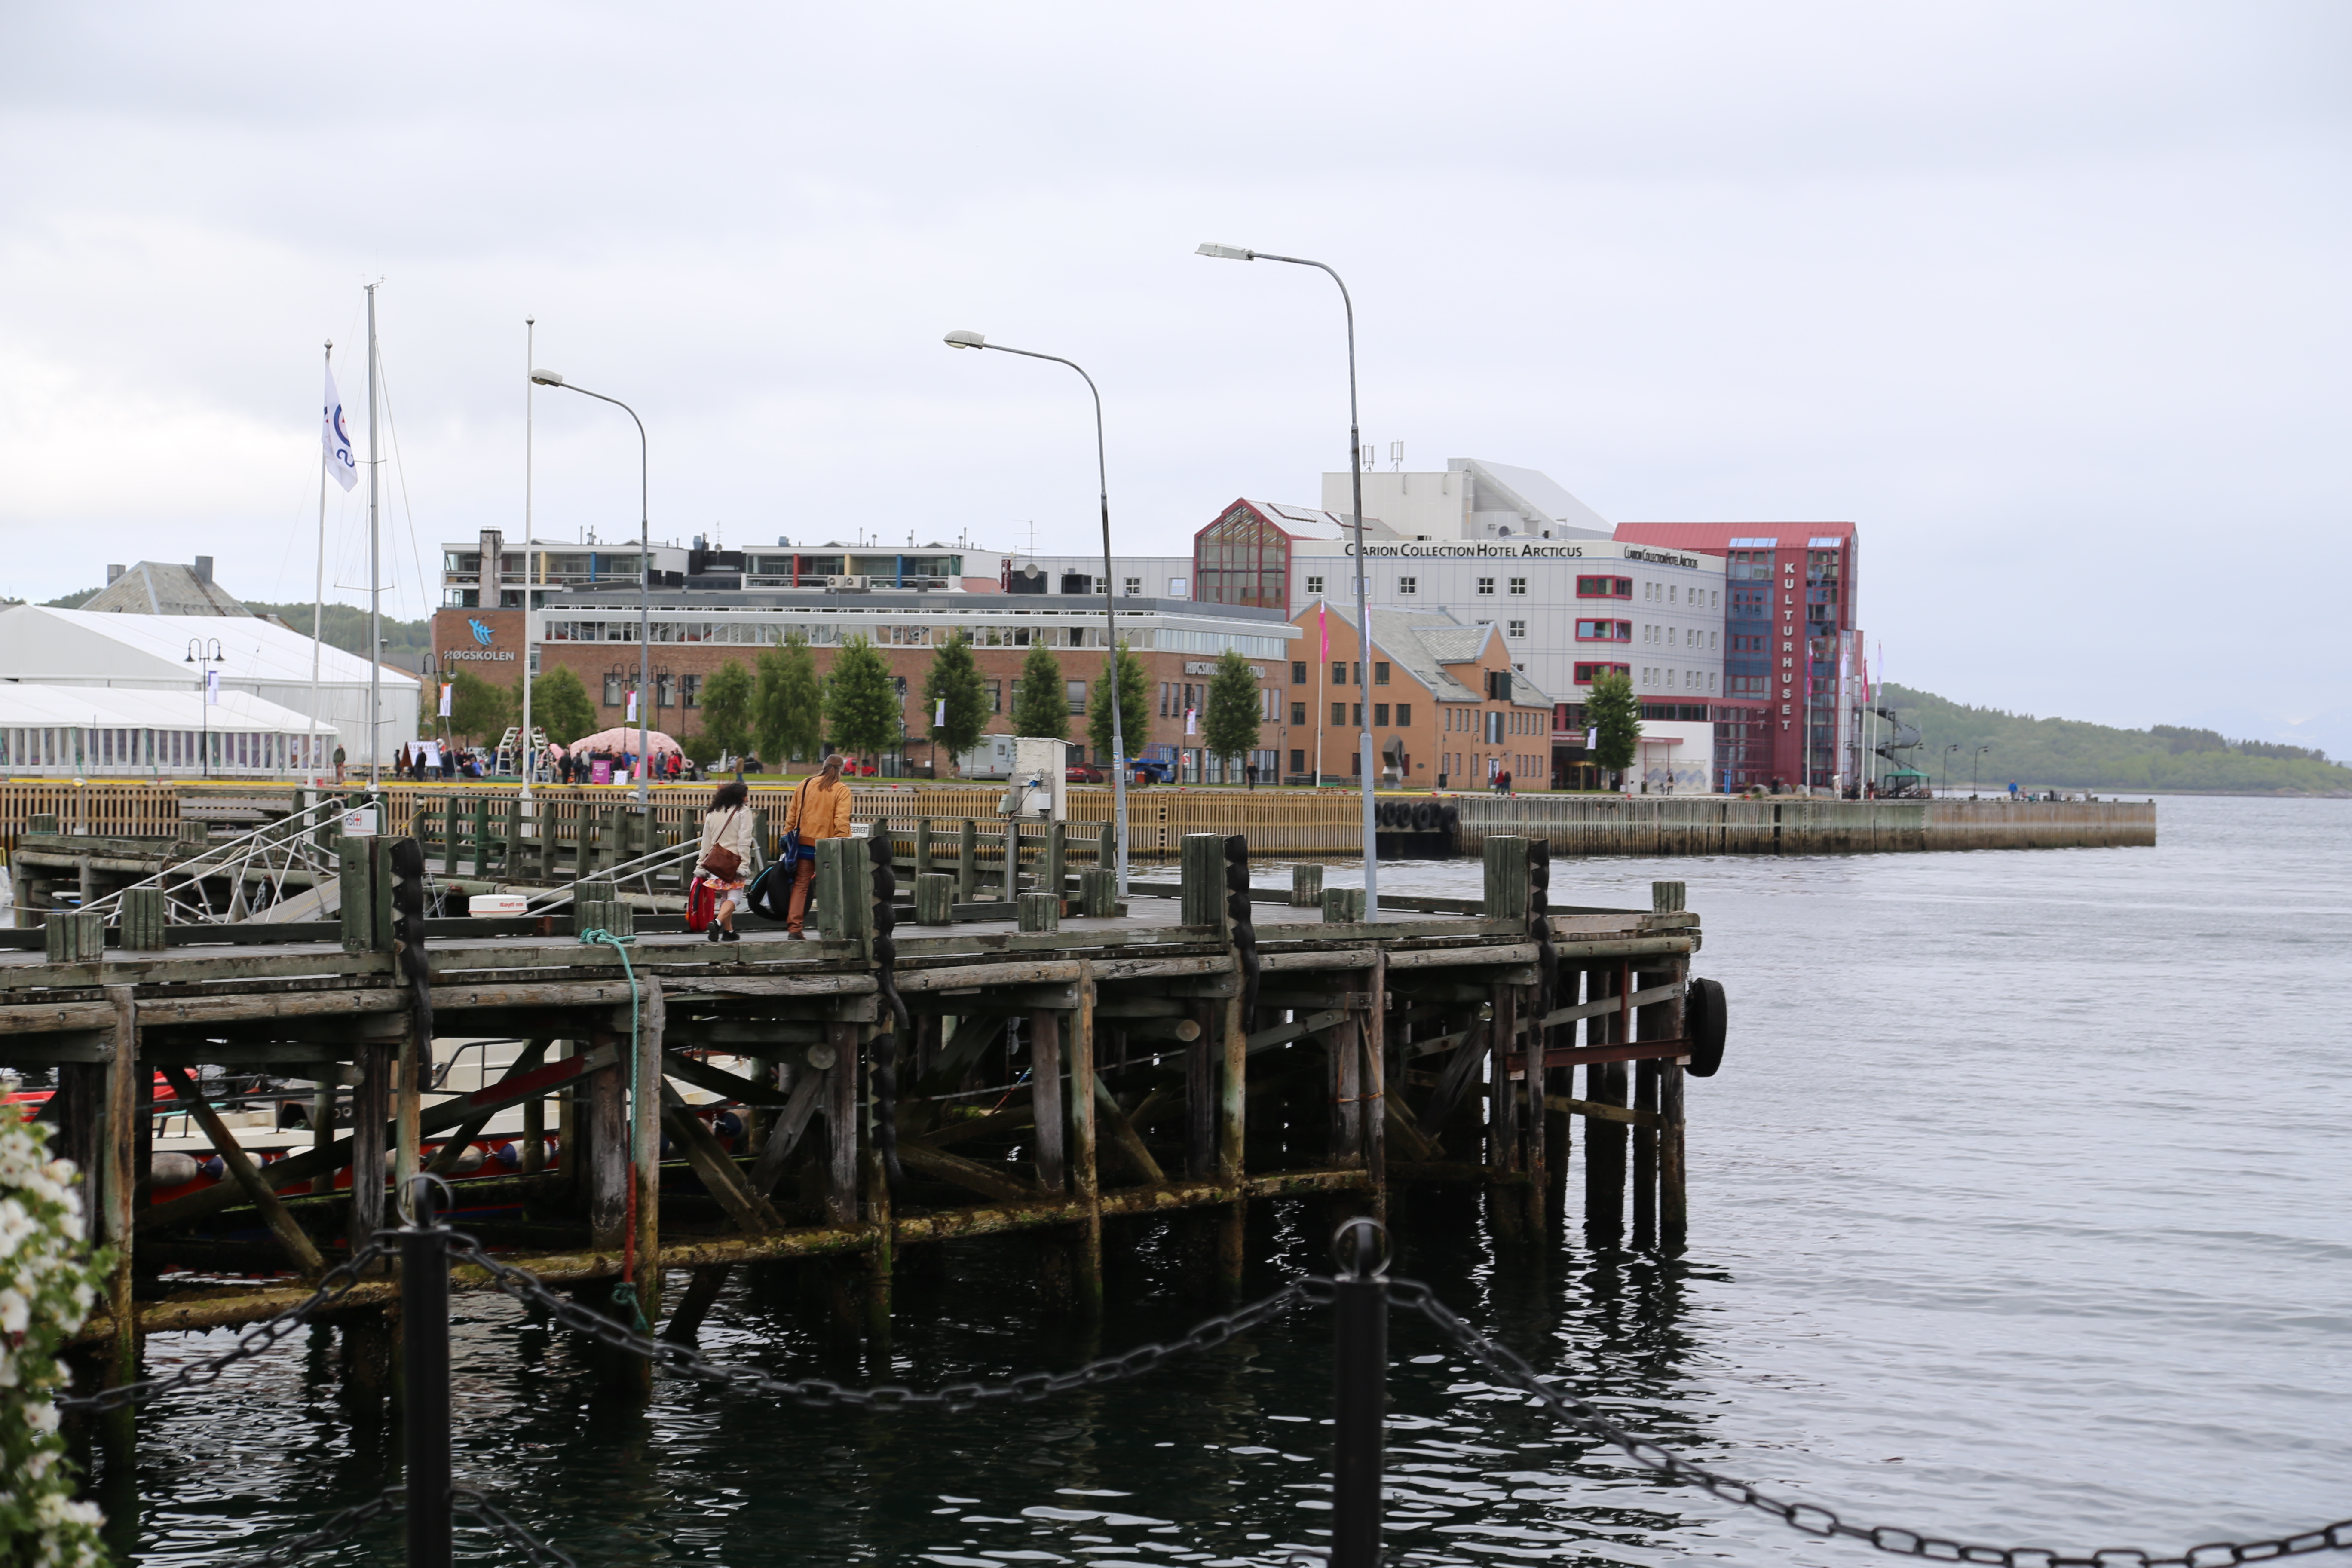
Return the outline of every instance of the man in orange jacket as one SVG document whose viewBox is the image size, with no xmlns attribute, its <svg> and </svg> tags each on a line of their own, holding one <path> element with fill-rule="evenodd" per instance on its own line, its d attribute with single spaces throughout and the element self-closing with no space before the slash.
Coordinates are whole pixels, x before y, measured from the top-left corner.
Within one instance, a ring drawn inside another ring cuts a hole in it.
<svg viewBox="0 0 2352 1568">
<path fill-rule="evenodd" d="M 784 832 L 798 833 L 800 858 L 793 873 L 787 925 L 788 938 L 803 941 L 803 922 L 814 879 L 817 841 L 851 836 L 852 790 L 842 779 L 845 757 L 837 752 L 824 759 L 821 771 L 795 790 L 787 806 Z"/>
</svg>

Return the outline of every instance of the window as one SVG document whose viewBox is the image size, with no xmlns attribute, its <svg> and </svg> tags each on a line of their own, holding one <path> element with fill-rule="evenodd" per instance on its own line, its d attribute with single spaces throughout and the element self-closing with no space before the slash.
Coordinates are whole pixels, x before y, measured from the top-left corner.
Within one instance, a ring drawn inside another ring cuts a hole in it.
<svg viewBox="0 0 2352 1568">
<path fill-rule="evenodd" d="M 700 695 L 705 677 L 691 674 L 681 677 L 681 689 L 682 706 L 687 709 L 698 709 L 700 705 Z"/>
<path fill-rule="evenodd" d="M 1576 634 L 1578 640 L 1604 640 L 1633 641 L 1632 623 L 1613 620 L 1578 620 Z"/>
<path fill-rule="evenodd" d="M 1580 576 L 1577 580 L 1577 593 L 1579 597 L 1610 597 L 1629 598 L 1633 597 L 1633 583 L 1630 578 L 1611 576 Z"/>
<path fill-rule="evenodd" d="M 1307 724 L 1307 706 L 1304 702 L 1295 701 L 1290 704 L 1291 711 L 1290 723 L 1295 726 L 1303 727 Z"/>
<path fill-rule="evenodd" d="M 1508 593 L 1513 595 L 1525 596 L 1528 592 L 1528 579 L 1524 577 L 1513 577 L 1508 580 Z"/>
<path fill-rule="evenodd" d="M 1083 713 L 1087 709 L 1087 682 L 1084 680 L 1067 680 L 1066 684 L 1066 694 L 1068 711 L 1073 714 Z"/>
<path fill-rule="evenodd" d="M 1185 577 L 1172 577 L 1168 580 L 1167 596 L 1172 599 L 1190 599 L 1190 580 Z"/>
<path fill-rule="evenodd" d="M 1708 597 L 1709 609 L 1718 608 L 1720 604 L 1720 591 L 1710 590 Z"/>
<path fill-rule="evenodd" d="M 1349 721 L 1349 728 L 1360 730 L 1364 728 L 1363 720 L 1364 710 L 1362 703 L 1352 704 L 1352 716 Z"/>
<path fill-rule="evenodd" d="M 1320 575 L 1307 575 L 1305 579 L 1305 593 L 1311 597 L 1320 595 L 1324 593 L 1324 578 Z"/>
<path fill-rule="evenodd" d="M 1142 579 L 1139 577 L 1125 577 L 1123 581 L 1122 592 L 1124 596 L 1140 596 L 1142 590 Z"/>
<path fill-rule="evenodd" d="M 1614 673 L 1621 675 L 1631 675 L 1630 667 L 1622 664 L 1578 662 L 1573 667 L 1573 679 L 1575 683 L 1580 685 L 1590 685 L 1597 674 Z"/>
<path fill-rule="evenodd" d="M 1527 634 L 1527 622 L 1523 620 L 1510 620 L 1506 623 L 1507 637 L 1523 638 Z"/>
<path fill-rule="evenodd" d="M 603 705 L 610 707 L 621 706 L 625 702 L 625 677 L 617 673 L 607 673 L 604 679 Z"/>
<path fill-rule="evenodd" d="M 990 711 L 994 714 L 1003 712 L 1003 682 L 992 679 L 985 682 L 990 706 Z M 1164 698 L 1165 687 L 1164 682 L 1162 688 L 1163 699 L 1162 714 L 1165 714 Z"/>
<path fill-rule="evenodd" d="M 1373 708 L 1373 723 L 1375 727 L 1388 728 L 1389 721 L 1389 705 L 1385 703 L 1374 703 Z"/>
<path fill-rule="evenodd" d="M 1303 661 L 1293 661 L 1291 665 L 1291 684 L 1295 686 L 1303 686 L 1307 683 L 1307 664 Z"/>
<path fill-rule="evenodd" d="M 1669 584 L 1667 599 L 1670 604 L 1679 602 L 1679 584 Z"/>
<path fill-rule="evenodd" d="M 1397 581 L 1397 592 L 1400 596 L 1412 596 L 1417 595 L 1417 576 L 1400 576 Z"/>
<path fill-rule="evenodd" d="M 1304 773 L 1306 769 L 1306 752 L 1301 749 L 1293 749 L 1290 753 L 1290 770 L 1295 773 Z"/>
<path fill-rule="evenodd" d="M 1412 705 L 1408 703 L 1400 703 L 1395 706 L 1395 723 L 1398 728 L 1408 728 L 1412 724 Z"/>
<path fill-rule="evenodd" d="M 1496 591 L 1496 579 L 1492 577 L 1479 577 L 1476 581 L 1476 593 L 1481 595 L 1492 596 Z"/>
<path fill-rule="evenodd" d="M 1330 721 L 1333 726 L 1343 726 L 1347 723 L 1346 713 L 1346 704 L 1342 702 L 1331 702 L 1330 707 Z"/>
<path fill-rule="evenodd" d="M 1385 686 L 1390 683 L 1391 667 L 1389 661 L 1375 661 L 1373 665 L 1373 684 Z"/>
</svg>

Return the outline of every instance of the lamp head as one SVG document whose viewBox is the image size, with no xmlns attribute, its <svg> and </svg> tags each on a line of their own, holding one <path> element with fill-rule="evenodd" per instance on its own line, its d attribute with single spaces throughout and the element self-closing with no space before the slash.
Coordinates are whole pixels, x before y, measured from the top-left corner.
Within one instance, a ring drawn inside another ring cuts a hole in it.
<svg viewBox="0 0 2352 1568">
<path fill-rule="evenodd" d="M 1256 254 L 1249 249 L 1206 241 L 1197 247 L 1196 255 L 1215 258 L 1254 260 Z"/>
<path fill-rule="evenodd" d="M 564 384 L 564 379 L 561 373 L 547 369 L 533 369 L 530 374 L 530 380 L 536 384 L 559 387 Z"/>
<path fill-rule="evenodd" d="M 985 346 L 985 339 L 983 334 L 966 329 L 957 329 L 947 333 L 943 341 L 950 346 L 961 349 L 968 348 L 978 349 Z"/>
</svg>

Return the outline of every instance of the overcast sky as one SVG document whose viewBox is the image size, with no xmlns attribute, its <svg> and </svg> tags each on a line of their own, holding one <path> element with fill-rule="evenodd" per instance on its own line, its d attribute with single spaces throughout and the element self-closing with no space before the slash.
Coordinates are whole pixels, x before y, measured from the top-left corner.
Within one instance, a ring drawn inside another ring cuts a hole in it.
<svg viewBox="0 0 2352 1568">
<path fill-rule="evenodd" d="M 440 542 L 522 524 L 524 317 L 537 316 L 540 362 L 635 405 L 649 427 L 656 536 L 944 539 L 1076 551 L 1094 538 L 1093 432 L 1083 384 L 1060 367 L 942 347 L 953 326 L 1081 361 L 1104 390 L 1113 510 L 1123 549 L 1177 551 L 1234 496 L 1310 502 L 1347 455 L 1344 348 L 1337 294 L 1319 273 L 1194 258 L 1203 238 L 1328 259 L 1355 292 L 1365 437 L 1417 469 L 1471 456 L 1542 468 L 1611 520 L 1855 520 L 1862 529 L 1860 613 L 1892 677 L 1974 702 L 2131 724 L 2235 715 L 2352 747 L 2346 628 L 2351 12 L 2340 5 L 1837 5 L 594 6 L 66 5 L 0 6 L 0 517 L 10 531 L 0 592 L 39 599 L 100 582 L 105 563 L 212 554 L 229 590 L 255 601 L 310 596 L 316 527 L 319 355 L 331 336 L 348 403 L 364 405 L 362 282 L 375 279 L 396 447 L 384 518 L 392 611 L 421 614 Z M 634 533 L 637 452 L 625 416 L 585 398 L 541 393 L 536 419 L 541 531 Z M 329 594 L 355 603 L 365 580 L 363 509 L 334 492 Z"/>
</svg>

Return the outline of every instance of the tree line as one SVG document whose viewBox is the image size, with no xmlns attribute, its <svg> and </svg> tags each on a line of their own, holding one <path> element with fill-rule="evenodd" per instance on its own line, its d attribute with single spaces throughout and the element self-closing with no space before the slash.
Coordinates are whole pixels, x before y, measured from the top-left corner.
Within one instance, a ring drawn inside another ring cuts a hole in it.
<svg viewBox="0 0 2352 1568">
<path fill-rule="evenodd" d="M 2136 731 L 2065 719 L 2046 719 L 1961 704 L 1918 689 L 1888 684 L 1878 700 L 1920 729 L 1923 741 L 1915 764 L 1941 782 L 1967 783 L 1966 769 L 1978 746 L 1990 746 L 1983 758 L 1981 777 L 1986 789 L 2004 793 L 2011 780 L 2032 788 L 2263 795 L 2352 795 L 2352 771 L 2313 749 L 2226 739 L 2214 731 L 2160 725 Z M 1946 781 L 1943 765 L 1948 756 L 1956 773 Z"/>
<path fill-rule="evenodd" d="M 751 664 L 730 658 L 704 678 L 698 700 L 698 731 L 674 737 L 697 757 L 754 754 L 772 765 L 815 759 L 824 747 L 858 756 L 877 755 L 919 741 L 956 760 L 985 736 L 997 708 L 966 633 L 958 628 L 935 649 L 920 689 L 921 710 L 908 725 L 905 699 L 882 654 L 862 635 L 845 639 L 822 676 L 805 633 L 794 628 L 781 645 L 762 649 Z M 1090 679 L 1082 710 L 1073 710 L 1063 664 L 1043 643 L 1033 643 L 1008 697 L 1013 733 L 1067 740 L 1074 719 L 1083 714 L 1087 739 L 1100 757 L 1111 754 L 1113 682 Z M 1257 747 L 1262 716 L 1256 672 L 1239 654 L 1227 650 L 1212 677 L 1201 723 L 1202 744 L 1234 763 Z M 559 667 L 543 672 L 531 682 L 532 721 L 555 743 L 567 744 L 603 727 L 596 705 L 575 671 Z M 493 740 L 520 720 L 520 692 L 460 668 L 451 672 L 451 732 L 474 740 Z M 1115 661 L 1119 727 L 1131 755 L 1149 731 L 1151 704 L 1143 665 L 1122 641 Z"/>
</svg>

